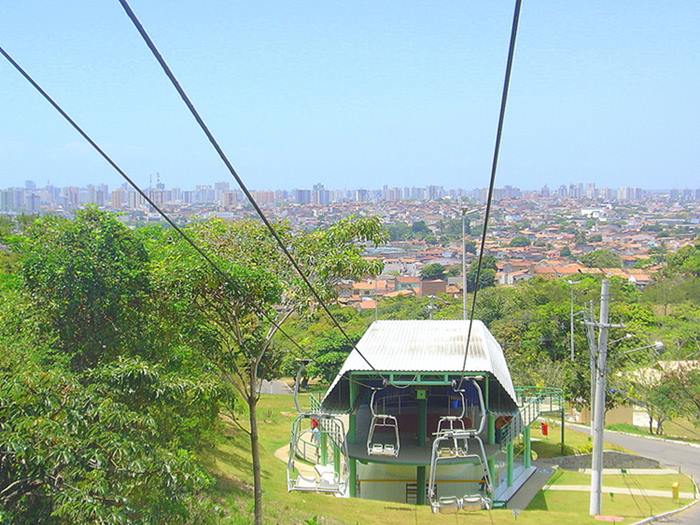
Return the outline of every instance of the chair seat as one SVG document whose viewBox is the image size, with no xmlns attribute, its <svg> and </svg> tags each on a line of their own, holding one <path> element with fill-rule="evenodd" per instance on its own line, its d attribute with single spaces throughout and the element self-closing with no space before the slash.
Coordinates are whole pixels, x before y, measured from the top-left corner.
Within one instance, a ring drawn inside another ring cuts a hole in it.
<svg viewBox="0 0 700 525">
<path fill-rule="evenodd" d="M 461 506 L 459 498 L 452 496 L 447 497 L 443 497 L 439 498 L 436 504 L 433 504 L 432 509 L 434 513 L 447 514 L 455 514 L 459 512 Z"/>
</svg>

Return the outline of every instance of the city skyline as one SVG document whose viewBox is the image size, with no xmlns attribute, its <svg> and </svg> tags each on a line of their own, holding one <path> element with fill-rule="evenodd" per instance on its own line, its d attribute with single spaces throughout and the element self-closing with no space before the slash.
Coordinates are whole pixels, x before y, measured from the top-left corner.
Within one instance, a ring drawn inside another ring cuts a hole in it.
<svg viewBox="0 0 700 525">
<path fill-rule="evenodd" d="M 49 184 L 41 186 L 27 179 L 22 187 L 0 187 L 0 214 L 33 213 L 72 213 L 83 206 L 92 204 L 115 211 L 147 212 L 152 210 L 144 197 L 126 183 L 111 187 L 107 184 L 89 184 L 85 186 L 56 186 Z M 457 204 L 471 201 L 486 202 L 488 188 L 447 188 L 442 185 L 414 186 L 392 186 L 384 185 L 380 188 L 330 188 L 319 182 L 308 188 L 251 190 L 256 202 L 263 206 L 292 204 L 325 206 L 344 203 L 419 202 L 450 200 Z M 546 185 L 538 190 L 530 190 L 508 185 L 494 188 L 493 201 L 539 198 L 546 199 L 566 199 L 599 203 L 633 203 L 660 197 L 673 202 L 700 202 L 700 188 L 666 189 L 648 190 L 633 186 L 604 187 L 591 183 L 576 182 L 550 188 Z M 202 211 L 203 206 L 212 211 L 232 211 L 246 208 L 248 203 L 244 193 L 229 181 L 217 181 L 213 185 L 201 184 L 192 187 L 166 186 L 158 176 L 154 182 L 152 178 L 147 186 L 140 187 L 156 205 L 174 206 L 184 213 Z"/>
<path fill-rule="evenodd" d="M 443 184 L 454 187 L 480 187 L 487 182 L 511 7 L 505 4 L 471 5 L 449 2 L 436 6 L 389 3 L 380 6 L 367 2 L 350 6 L 334 3 L 322 6 L 204 4 L 193 11 L 148 3 L 136 6 L 250 188 L 310 186 L 320 179 L 335 187 L 349 180 L 363 187 L 381 179 L 389 185 Z M 700 81 L 697 54 L 688 51 L 700 47 L 700 5 L 681 1 L 673 10 L 648 2 L 590 2 L 573 10 L 550 3 L 529 5 L 518 44 L 497 184 L 536 188 L 562 179 L 648 188 L 663 186 L 687 187 L 700 178 L 694 150 L 700 136 L 694 88 Z M 224 172 L 116 5 L 47 5 L 31 1 L 8 6 L 0 20 L 3 44 L 143 186 L 157 170 L 178 186 L 212 183 Z M 119 181 L 6 64 L 1 69 L 0 181 L 10 187 L 30 178 L 60 185 L 84 185 L 98 178 L 113 186 Z M 210 180 L 194 181 L 204 172 Z"/>
</svg>

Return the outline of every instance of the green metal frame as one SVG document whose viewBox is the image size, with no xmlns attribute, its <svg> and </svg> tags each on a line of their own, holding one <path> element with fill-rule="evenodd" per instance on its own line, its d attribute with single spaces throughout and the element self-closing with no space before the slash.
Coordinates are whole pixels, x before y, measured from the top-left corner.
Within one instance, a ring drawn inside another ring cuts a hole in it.
<svg viewBox="0 0 700 525">
<path fill-rule="evenodd" d="M 390 383 L 397 386 L 446 386 L 451 385 L 453 380 L 459 379 L 462 377 L 470 377 L 485 376 L 487 379 L 490 372 L 465 372 L 464 374 L 425 372 L 419 372 L 412 374 L 404 372 L 390 371 L 377 371 L 375 372 L 350 372 L 350 377 L 359 380 L 377 379 L 382 377 L 387 378 Z M 412 376 L 411 380 L 401 379 L 408 376 Z"/>
</svg>

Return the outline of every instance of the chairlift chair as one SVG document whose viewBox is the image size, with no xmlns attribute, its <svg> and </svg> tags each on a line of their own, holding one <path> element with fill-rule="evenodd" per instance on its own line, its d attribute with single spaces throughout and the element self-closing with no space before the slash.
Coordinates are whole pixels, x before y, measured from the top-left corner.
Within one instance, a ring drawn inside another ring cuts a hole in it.
<svg viewBox="0 0 700 525">
<path fill-rule="evenodd" d="M 369 405 L 372 417 L 366 442 L 368 455 L 375 456 L 386 456 L 397 457 L 400 449 L 400 440 L 398 422 L 397 418 L 393 415 L 379 414 L 375 411 L 375 397 L 378 390 L 373 390 Z M 375 436 L 376 431 L 385 429 L 393 430 L 394 438 L 394 442 L 382 442 L 376 441 Z"/>
<path fill-rule="evenodd" d="M 305 411 L 301 409 L 298 398 L 300 381 L 308 361 L 302 361 L 296 379 L 294 391 L 294 401 L 298 414 L 292 424 L 286 473 L 288 491 L 324 492 L 341 495 L 346 493 L 349 477 L 348 467 L 349 461 L 344 424 L 337 416 L 321 411 Z M 318 432 L 313 433 L 313 428 L 304 431 L 304 424 L 316 419 Z M 333 459 L 329 464 L 324 464 L 321 458 L 329 453 Z"/>
<path fill-rule="evenodd" d="M 492 494 L 493 492 L 490 476 L 488 469 L 485 449 L 479 436 L 475 436 L 467 431 L 459 430 L 446 430 L 435 438 L 432 448 L 429 482 L 429 496 L 431 507 L 434 513 L 445 513 L 450 514 L 459 511 L 471 511 L 491 508 L 491 499 L 486 495 L 479 493 L 466 495 L 462 497 L 448 496 L 438 497 L 436 487 L 436 478 L 440 463 L 457 459 L 463 461 L 467 459 L 475 459 L 479 465 L 482 473 L 482 477 L 485 481 L 485 494 Z M 452 446 L 455 441 L 475 439 L 479 446 L 479 453 L 462 454 L 459 449 Z"/>
<path fill-rule="evenodd" d="M 444 513 L 451 514 L 462 511 L 472 511 L 491 508 L 492 500 L 487 496 L 481 493 L 465 495 L 461 497 L 450 496 L 438 497 L 436 487 L 436 476 L 440 462 L 456 459 L 464 460 L 469 458 L 476 459 L 481 468 L 487 494 L 492 494 L 493 490 L 484 446 L 480 436 L 484 428 L 486 416 L 482 390 L 477 381 L 479 377 L 468 379 L 476 387 L 481 418 L 478 427 L 472 428 L 465 428 L 464 417 L 466 406 L 463 390 L 457 388 L 456 383 L 453 383 L 453 389 L 460 395 L 462 402 L 462 410 L 460 416 L 444 416 L 440 418 L 431 451 L 431 462 L 429 482 L 429 498 L 433 513 Z M 474 439 L 479 446 L 478 452 L 470 454 L 468 447 L 468 439 Z"/>
</svg>

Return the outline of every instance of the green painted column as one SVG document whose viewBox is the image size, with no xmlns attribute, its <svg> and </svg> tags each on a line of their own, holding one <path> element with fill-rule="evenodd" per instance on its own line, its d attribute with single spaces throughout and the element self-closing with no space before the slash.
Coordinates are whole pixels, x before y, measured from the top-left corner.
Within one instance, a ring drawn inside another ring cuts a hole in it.
<svg viewBox="0 0 700 525">
<path fill-rule="evenodd" d="M 319 443 L 320 451 L 320 464 L 324 465 L 328 464 L 328 454 L 327 445 L 328 437 L 325 432 L 321 431 L 320 436 L 320 445 Z"/>
<path fill-rule="evenodd" d="M 356 439 L 356 411 L 355 413 L 356 404 L 359 393 L 359 385 L 352 380 L 352 376 L 351 374 L 349 385 L 349 406 L 350 408 L 347 439 L 348 443 L 354 443 Z M 351 457 L 348 459 L 349 493 L 349 497 L 357 497 L 357 460 Z"/>
<path fill-rule="evenodd" d="M 416 486 L 417 484 L 416 501 L 417 505 L 426 505 L 426 466 L 418 466 L 416 474 Z"/>
<path fill-rule="evenodd" d="M 531 431 L 530 426 L 524 426 L 523 430 L 524 458 L 523 462 L 525 468 L 531 468 Z"/>
<path fill-rule="evenodd" d="M 356 497 L 357 487 L 357 477 L 356 468 L 357 464 L 356 459 L 350 457 L 348 466 L 349 482 L 349 497 Z"/>
<path fill-rule="evenodd" d="M 497 484 L 494 461 L 493 457 L 489 457 L 487 460 L 487 467 L 489 474 L 490 480 L 493 486 L 494 491 Z"/>
<path fill-rule="evenodd" d="M 495 436 L 495 417 L 491 414 L 490 407 L 490 396 L 489 387 L 490 379 L 487 374 L 484 381 L 484 386 L 483 391 L 485 407 L 486 411 L 487 423 L 487 444 L 494 445 L 496 441 Z"/>
<path fill-rule="evenodd" d="M 565 414 L 563 406 L 563 401 L 560 401 L 561 405 L 561 455 L 564 455 L 565 445 Z"/>
<path fill-rule="evenodd" d="M 340 473 L 340 449 L 338 445 L 334 443 L 333 446 L 333 461 L 334 471 L 336 474 Z"/>
<path fill-rule="evenodd" d="M 350 411 L 349 418 L 348 439 L 347 437 L 349 443 L 354 443 L 356 436 L 356 421 L 355 406 L 357 397 L 359 393 L 359 385 L 353 381 L 352 380 L 352 375 L 349 384 L 349 401 Z"/>
<path fill-rule="evenodd" d="M 511 441 L 506 445 L 507 475 L 506 473 L 507 479 L 507 485 L 508 487 L 512 486 L 513 480 L 513 442 Z"/>
<path fill-rule="evenodd" d="M 427 431 L 427 391 L 423 389 L 416 390 L 417 404 L 417 418 L 418 416 L 417 425 L 417 445 L 420 447 L 425 446 L 426 435 Z"/>
</svg>

